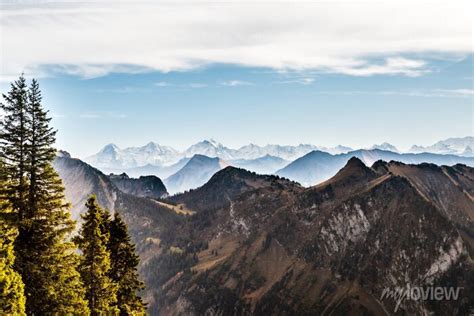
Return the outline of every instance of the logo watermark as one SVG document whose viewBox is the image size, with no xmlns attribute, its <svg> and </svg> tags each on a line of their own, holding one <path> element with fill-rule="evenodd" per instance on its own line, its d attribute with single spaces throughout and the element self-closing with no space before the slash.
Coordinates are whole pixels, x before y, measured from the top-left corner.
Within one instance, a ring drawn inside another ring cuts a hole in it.
<svg viewBox="0 0 474 316">
<path fill-rule="evenodd" d="M 453 300 L 458 300 L 462 287 L 443 287 L 439 286 L 433 287 L 429 287 L 411 286 L 407 283 L 406 287 L 386 288 L 383 291 L 380 298 L 381 301 L 385 299 L 390 299 L 394 300 L 396 304 L 394 312 L 397 312 L 400 306 L 403 302 L 407 300 L 417 301 L 424 300 L 422 301 L 432 300 L 436 301 Z"/>
</svg>

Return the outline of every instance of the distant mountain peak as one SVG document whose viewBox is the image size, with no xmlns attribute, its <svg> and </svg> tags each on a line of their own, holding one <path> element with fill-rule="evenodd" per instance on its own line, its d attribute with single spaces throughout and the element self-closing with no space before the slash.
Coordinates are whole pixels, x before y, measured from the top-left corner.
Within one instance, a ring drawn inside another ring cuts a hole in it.
<svg viewBox="0 0 474 316">
<path fill-rule="evenodd" d="M 202 144 L 211 145 L 209 146 L 218 147 L 222 147 L 223 145 L 215 140 L 211 138 L 212 139 L 207 139 L 200 142 Z"/>
<path fill-rule="evenodd" d="M 417 153 L 425 152 L 441 154 L 451 154 L 465 156 L 472 156 L 472 150 L 471 150 L 474 146 L 474 137 L 470 136 L 465 136 L 467 137 L 450 138 L 436 142 L 433 145 L 424 147 L 424 146 L 415 145 L 410 148 L 410 152 Z"/>
<path fill-rule="evenodd" d="M 211 157 L 201 154 L 195 154 L 191 157 L 190 161 L 217 161 L 221 159 L 217 157 Z"/>
<path fill-rule="evenodd" d="M 104 147 L 101 151 L 102 153 L 113 152 L 118 152 L 120 150 L 118 146 L 112 143 L 105 145 Z"/>
<path fill-rule="evenodd" d="M 156 143 L 152 141 L 151 141 L 145 145 L 144 148 L 148 148 L 153 149 L 157 148 L 159 145 Z"/>
<path fill-rule="evenodd" d="M 371 147 L 370 149 L 376 149 L 390 151 L 394 152 L 398 152 L 398 149 L 393 145 L 387 142 L 385 142 L 379 145 L 376 144 Z"/>
</svg>

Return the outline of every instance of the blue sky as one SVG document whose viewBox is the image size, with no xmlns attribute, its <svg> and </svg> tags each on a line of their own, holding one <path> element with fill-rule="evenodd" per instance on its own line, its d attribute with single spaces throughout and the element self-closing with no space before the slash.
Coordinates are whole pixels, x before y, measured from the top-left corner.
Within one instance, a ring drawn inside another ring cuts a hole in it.
<svg viewBox="0 0 474 316">
<path fill-rule="evenodd" d="M 64 3 L 44 5 L 3 5 L 0 89 L 5 93 L 9 81 L 23 71 L 29 77 L 39 77 L 46 107 L 52 112 L 54 125 L 58 130 L 58 147 L 70 151 L 74 156 L 83 157 L 94 153 L 107 143 L 115 143 L 121 147 L 142 145 L 150 141 L 182 149 L 202 139 L 213 138 L 232 148 L 254 142 L 263 145 L 269 143 L 290 144 L 309 143 L 326 146 L 345 145 L 357 148 L 387 141 L 404 150 L 414 144 L 428 145 L 445 138 L 473 135 L 473 66 L 471 14 L 467 15 L 463 1 L 451 7 L 421 4 L 412 8 L 413 16 L 406 16 L 406 8 L 387 1 L 388 5 L 360 5 L 350 8 L 322 1 L 308 7 L 308 3 L 286 7 L 281 4 L 235 5 L 209 5 L 207 1 L 197 9 L 191 3 L 134 5 L 111 7 L 99 1 L 92 5 Z M 33 54 L 22 42 L 30 44 L 38 41 Z M 273 16 L 263 15 L 273 9 Z"/>
</svg>

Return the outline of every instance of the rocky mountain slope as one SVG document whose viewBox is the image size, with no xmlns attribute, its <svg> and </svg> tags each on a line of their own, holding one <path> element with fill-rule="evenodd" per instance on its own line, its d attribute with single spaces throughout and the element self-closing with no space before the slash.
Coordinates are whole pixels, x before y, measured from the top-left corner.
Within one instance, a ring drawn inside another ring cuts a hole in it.
<svg viewBox="0 0 474 316">
<path fill-rule="evenodd" d="M 171 208 L 159 203 L 152 199 L 137 196 L 121 191 L 108 176 L 78 159 L 71 158 L 70 156 L 62 156 L 55 159 L 53 166 L 60 176 L 66 189 L 66 198 L 72 205 L 71 209 L 72 217 L 80 222 L 80 216 L 85 210 L 85 203 L 88 197 L 92 194 L 96 194 L 98 203 L 103 207 L 108 209 L 112 212 L 118 211 L 122 214 L 128 224 L 133 237 L 138 242 L 143 243 L 149 238 L 154 238 L 167 227 L 173 226 L 173 224 L 180 220 L 180 216 L 174 212 Z M 125 188 L 135 193 L 143 193 L 143 184 L 139 190 L 132 190 Z"/>
<path fill-rule="evenodd" d="M 76 186 L 92 191 L 96 189 L 104 191 L 106 197 L 115 195 L 113 207 L 123 212 L 142 260 L 140 272 L 147 285 L 145 296 L 149 304 L 149 312 L 154 315 L 236 315 L 351 314 L 355 315 L 416 314 L 430 313 L 456 315 L 464 315 L 474 307 L 474 268 L 472 259 L 474 168 L 459 164 L 450 167 L 427 164 L 416 165 L 378 161 L 369 169 L 359 158 L 350 158 L 335 176 L 316 186 L 305 188 L 294 182 L 275 176 L 265 176 L 228 166 L 213 175 L 206 184 L 189 192 L 170 197 L 168 201 L 160 202 L 123 193 L 104 174 L 80 161 L 63 156 L 55 162 L 66 185 L 68 198 L 80 199 L 70 194 L 82 192 Z M 395 313 L 397 302 L 392 298 L 380 298 L 385 289 L 407 286 L 448 286 L 462 288 L 459 300 L 441 301 L 403 300 Z"/>
<path fill-rule="evenodd" d="M 167 196 L 168 193 L 162 181 L 158 177 L 154 176 L 141 176 L 138 178 L 130 178 L 127 174 L 123 173 L 119 175 L 110 174 L 108 177 L 117 188 L 121 191 L 135 196 L 142 197 L 146 197 L 150 198 L 159 199 Z"/>
<path fill-rule="evenodd" d="M 472 189 L 472 168 L 460 165 L 440 168 L 451 174 L 433 181 L 432 165 L 409 166 L 398 163 L 378 163 L 372 168 L 367 168 L 358 158 L 352 158 L 334 177 L 317 186 L 304 189 L 297 184 L 276 178 L 262 185 L 233 196 L 223 195 L 222 177 L 227 184 L 242 183 L 239 172 L 230 167 L 221 171 L 207 184 L 192 194 L 207 198 L 213 195 L 205 186 L 215 186 L 221 189 L 214 199 L 224 196 L 220 205 L 214 200 L 212 211 L 186 199 L 189 192 L 175 198 L 180 201 L 188 201 L 187 206 L 197 211 L 188 226 L 181 227 L 182 235 L 192 234 L 192 243 L 183 244 L 179 239 L 169 242 L 173 247 L 181 249 L 182 269 L 175 269 L 167 280 L 151 277 L 148 282 L 158 282 L 153 311 L 164 315 L 281 314 L 395 314 L 396 301 L 390 298 L 380 300 L 384 289 L 411 286 L 451 286 L 463 288 L 460 301 L 422 301 L 404 300 L 398 308 L 398 313 L 419 314 L 430 312 L 462 315 L 474 306 L 474 268 L 467 234 L 456 224 L 472 225 L 472 219 L 467 218 L 454 206 L 447 205 L 444 209 L 436 202 L 450 198 L 422 193 L 422 188 L 428 191 L 442 185 L 460 197 L 466 195 L 466 212 L 473 212 L 474 202 L 469 196 Z M 236 175 L 226 178 L 224 174 Z M 457 180 L 458 186 L 450 178 Z"/>
<path fill-rule="evenodd" d="M 275 173 L 279 175 L 298 182 L 306 186 L 314 185 L 323 181 L 335 175 L 339 169 L 343 167 L 351 157 L 357 157 L 363 161 L 366 165 L 371 165 L 378 160 L 391 161 L 398 161 L 409 164 L 432 163 L 439 165 L 454 165 L 458 163 L 462 163 L 472 167 L 474 164 L 474 157 L 463 157 L 452 155 L 445 155 L 425 153 L 418 154 L 406 153 L 403 154 L 379 149 L 374 149 L 370 150 L 356 150 L 345 154 L 333 155 L 320 151 L 313 151 L 291 163 Z"/>
</svg>

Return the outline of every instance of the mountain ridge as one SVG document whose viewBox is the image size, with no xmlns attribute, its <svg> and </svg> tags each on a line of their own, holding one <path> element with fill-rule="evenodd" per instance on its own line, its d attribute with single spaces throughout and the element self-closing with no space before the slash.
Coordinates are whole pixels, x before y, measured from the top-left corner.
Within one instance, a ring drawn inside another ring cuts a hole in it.
<svg viewBox="0 0 474 316">
<path fill-rule="evenodd" d="M 474 304 L 473 230 L 474 190 L 474 169 L 465 165 L 441 166 L 425 163 L 419 165 L 377 160 L 370 168 L 361 158 L 351 157 L 333 177 L 318 185 L 305 188 L 294 182 L 274 175 L 259 175 L 240 168 L 229 166 L 215 173 L 204 185 L 188 192 L 169 197 L 162 202 L 121 193 L 104 174 L 82 162 L 68 157 L 59 157 L 57 165 L 66 187 L 66 192 L 85 192 L 70 187 L 90 187 L 82 181 L 92 182 L 82 174 L 88 174 L 117 195 L 113 206 L 124 215 L 141 259 L 140 273 L 147 285 L 145 297 L 149 304 L 151 314 L 165 315 L 172 314 L 251 314 L 344 314 L 354 310 L 367 314 L 378 314 L 393 310 L 396 302 L 390 298 L 379 300 L 384 288 L 404 287 L 408 282 L 415 286 L 444 286 L 463 287 L 463 297 L 461 301 L 431 302 L 406 301 L 400 307 L 404 313 L 415 314 L 428 311 L 440 314 L 466 313 Z M 184 211 L 189 215 L 179 215 L 174 208 Z"/>
<path fill-rule="evenodd" d="M 377 149 L 367 150 L 363 149 L 349 152 L 345 154 L 333 155 L 319 151 L 313 151 L 289 164 L 285 167 L 276 172 L 276 174 L 298 182 L 306 186 L 311 186 L 326 180 L 331 177 L 349 161 L 352 157 L 356 157 L 363 161 L 366 165 L 373 165 L 377 160 L 392 161 L 399 161 L 405 163 L 435 163 L 439 165 L 454 165 L 459 163 L 463 163 L 474 167 L 474 157 L 463 157 L 452 155 L 445 155 L 426 153 L 412 154 L 414 153 L 397 153 L 389 151 Z"/>
<path fill-rule="evenodd" d="M 154 142 L 150 142 L 140 147 L 129 147 L 121 149 L 114 144 L 108 144 L 96 154 L 85 158 L 86 162 L 106 173 L 126 173 L 136 177 L 142 175 L 155 175 L 164 179 L 179 170 L 176 166 L 184 166 L 183 161 L 187 162 L 195 153 L 212 157 L 217 157 L 232 163 L 239 167 L 244 165 L 239 164 L 248 161 L 248 168 L 259 173 L 267 173 L 274 172 L 284 167 L 276 162 L 274 163 L 278 168 L 274 170 L 259 164 L 258 160 L 266 156 L 270 156 L 285 160 L 289 163 L 315 150 L 323 151 L 334 155 L 357 151 L 348 147 L 339 145 L 331 148 L 307 144 L 302 144 L 294 146 L 278 145 L 272 144 L 261 146 L 254 144 L 248 144 L 236 149 L 230 148 L 214 140 L 210 139 L 199 142 L 184 150 L 176 150 L 169 146 L 164 146 Z M 379 145 L 374 145 L 367 150 L 387 150 L 402 154 L 416 153 L 453 154 L 464 157 L 473 157 L 474 137 L 467 136 L 463 138 L 450 138 L 427 147 L 414 145 L 409 151 L 401 152 L 394 146 L 386 142 Z"/>
</svg>

